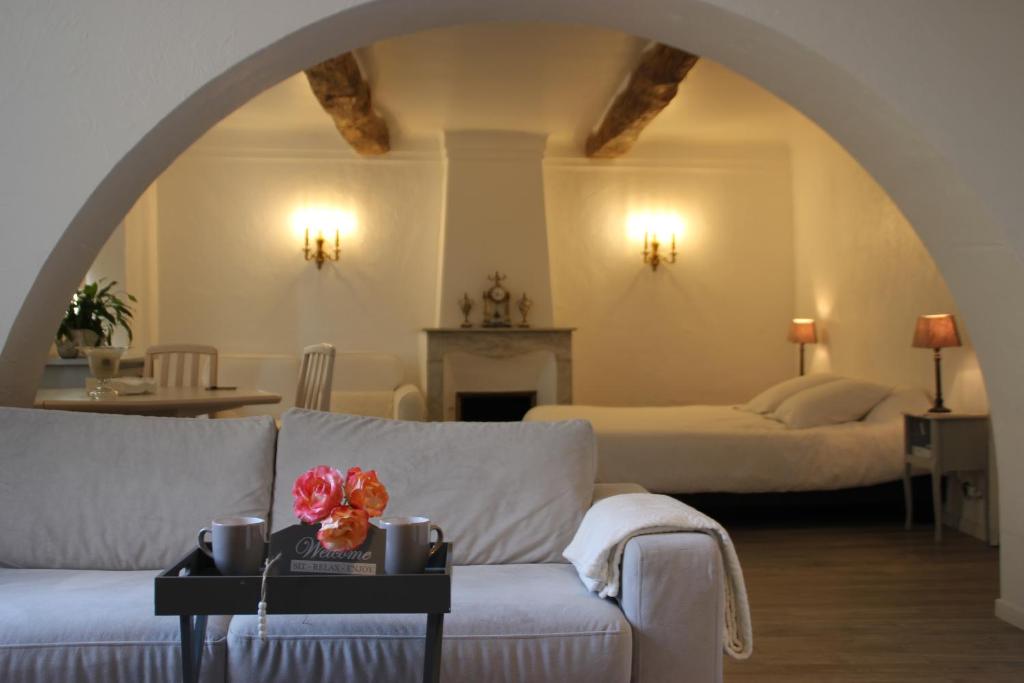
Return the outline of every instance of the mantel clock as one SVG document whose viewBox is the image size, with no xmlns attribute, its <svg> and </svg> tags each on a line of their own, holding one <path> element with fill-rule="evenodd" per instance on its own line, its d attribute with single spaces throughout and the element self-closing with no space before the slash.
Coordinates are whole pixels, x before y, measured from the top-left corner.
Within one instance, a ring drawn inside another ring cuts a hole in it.
<svg viewBox="0 0 1024 683">
<path fill-rule="evenodd" d="M 511 327 L 510 314 L 510 294 L 501 284 L 507 278 L 496 271 L 493 276 L 488 275 L 488 279 L 494 283 L 490 288 L 483 292 L 484 312 L 483 327 Z"/>
</svg>

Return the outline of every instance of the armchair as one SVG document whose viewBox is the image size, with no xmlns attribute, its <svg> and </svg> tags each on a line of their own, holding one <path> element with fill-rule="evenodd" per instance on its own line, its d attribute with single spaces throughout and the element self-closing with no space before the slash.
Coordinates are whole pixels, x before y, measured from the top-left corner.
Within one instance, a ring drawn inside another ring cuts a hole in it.
<svg viewBox="0 0 1024 683">
<path fill-rule="evenodd" d="M 419 388 L 412 384 L 404 383 L 405 370 L 400 359 L 395 355 L 383 353 L 338 353 L 335 360 L 334 389 L 331 394 L 330 411 L 355 415 L 402 420 L 423 421 L 426 415 L 425 399 Z"/>
</svg>

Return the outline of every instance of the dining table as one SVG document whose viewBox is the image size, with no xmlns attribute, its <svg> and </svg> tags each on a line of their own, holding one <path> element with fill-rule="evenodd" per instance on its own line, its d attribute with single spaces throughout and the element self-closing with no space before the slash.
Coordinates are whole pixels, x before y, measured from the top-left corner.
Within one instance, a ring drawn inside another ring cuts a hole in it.
<svg viewBox="0 0 1024 683">
<path fill-rule="evenodd" d="M 111 398 L 92 399 L 84 388 L 52 388 L 37 390 L 33 407 L 44 409 L 86 412 L 181 417 L 194 417 L 251 405 L 277 404 L 283 399 L 280 395 L 254 388 L 236 387 L 158 387 L 150 392 L 137 394 L 121 394 Z"/>
</svg>

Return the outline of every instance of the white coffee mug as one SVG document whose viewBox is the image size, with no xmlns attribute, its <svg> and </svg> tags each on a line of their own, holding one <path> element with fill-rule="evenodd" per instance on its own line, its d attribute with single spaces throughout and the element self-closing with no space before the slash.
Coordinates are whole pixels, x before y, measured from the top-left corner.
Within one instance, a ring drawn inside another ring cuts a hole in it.
<svg viewBox="0 0 1024 683">
<path fill-rule="evenodd" d="M 377 526 L 385 530 L 386 536 L 385 561 L 385 574 L 423 573 L 428 560 L 442 547 L 444 541 L 443 530 L 425 517 L 386 517 L 376 519 Z M 431 530 L 437 532 L 437 540 L 431 544 L 429 540 Z"/>
<path fill-rule="evenodd" d="M 262 518 L 251 516 L 228 516 L 214 519 L 210 528 L 202 528 L 198 534 L 198 548 L 213 559 L 218 571 L 223 575 L 257 574 L 261 569 L 265 554 L 266 521 Z M 212 548 L 205 538 L 206 534 L 212 535 Z"/>
</svg>

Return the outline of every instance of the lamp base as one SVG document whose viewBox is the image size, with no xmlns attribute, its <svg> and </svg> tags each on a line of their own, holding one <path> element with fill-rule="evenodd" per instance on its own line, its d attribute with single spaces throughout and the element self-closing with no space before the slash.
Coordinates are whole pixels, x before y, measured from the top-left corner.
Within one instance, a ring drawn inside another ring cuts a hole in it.
<svg viewBox="0 0 1024 683">
<path fill-rule="evenodd" d="M 935 385 L 936 389 L 932 407 L 927 411 L 930 413 L 947 413 L 952 412 L 944 404 L 942 389 L 941 374 L 941 352 L 940 348 L 934 348 Z"/>
</svg>

